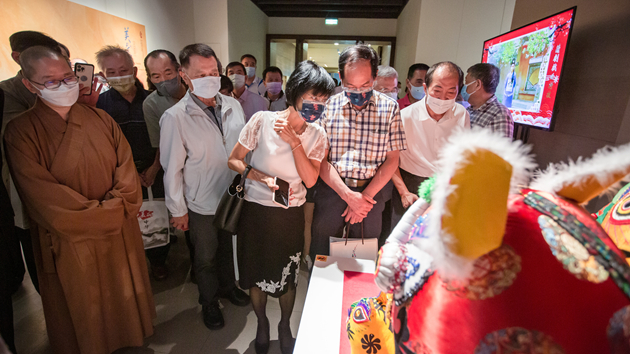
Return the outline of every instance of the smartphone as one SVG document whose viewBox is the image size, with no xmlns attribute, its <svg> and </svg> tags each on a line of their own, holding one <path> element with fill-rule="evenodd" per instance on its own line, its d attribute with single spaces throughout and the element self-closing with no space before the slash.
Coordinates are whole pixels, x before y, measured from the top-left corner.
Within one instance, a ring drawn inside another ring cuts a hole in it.
<svg viewBox="0 0 630 354">
<path fill-rule="evenodd" d="M 83 87 L 88 87 L 91 89 L 83 95 L 91 95 L 92 84 L 94 76 L 94 65 L 81 63 L 76 63 L 74 68 L 76 77 L 77 75 L 79 82 Z"/>
<path fill-rule="evenodd" d="M 281 179 L 282 178 L 275 177 L 274 182 L 280 189 L 274 191 L 273 196 L 273 202 L 278 205 L 286 209 L 290 208 L 289 207 L 289 183 Z"/>
</svg>

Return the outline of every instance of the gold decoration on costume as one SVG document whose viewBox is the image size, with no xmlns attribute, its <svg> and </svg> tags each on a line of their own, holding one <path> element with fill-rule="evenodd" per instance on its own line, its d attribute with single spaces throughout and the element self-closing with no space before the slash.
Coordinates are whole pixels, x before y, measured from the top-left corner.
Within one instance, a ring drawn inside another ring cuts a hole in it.
<svg viewBox="0 0 630 354">
<path fill-rule="evenodd" d="M 600 264 L 594 258 L 583 245 L 552 219 L 545 215 L 540 215 L 538 219 L 539 226 L 546 241 L 549 245 L 553 254 L 563 266 L 568 271 L 577 277 L 578 279 L 587 280 L 594 283 L 600 283 L 608 279 L 609 275 L 608 271 Z"/>
<path fill-rule="evenodd" d="M 474 264 L 472 274 L 465 280 L 447 280 L 443 279 L 445 288 L 460 297 L 472 300 L 481 300 L 493 297 L 499 294 L 512 285 L 521 269 L 521 258 L 509 245 L 502 245 L 502 246 L 477 259 Z"/>
</svg>

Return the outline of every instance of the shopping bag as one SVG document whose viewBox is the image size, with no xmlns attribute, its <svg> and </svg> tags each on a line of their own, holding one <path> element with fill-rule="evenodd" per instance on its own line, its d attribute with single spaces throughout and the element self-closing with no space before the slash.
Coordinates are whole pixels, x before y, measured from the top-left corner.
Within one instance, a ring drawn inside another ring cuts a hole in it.
<svg viewBox="0 0 630 354">
<path fill-rule="evenodd" d="M 149 249 L 167 245 L 170 241 L 170 230 L 168 209 L 167 208 L 164 200 L 154 200 L 151 187 L 147 187 L 148 199 L 144 201 L 137 216 L 142 234 L 143 243 L 145 249 Z"/>
<path fill-rule="evenodd" d="M 330 237 L 329 241 L 330 243 L 330 256 L 346 258 L 355 258 L 376 261 L 378 250 L 378 238 L 363 239 L 363 226 L 361 222 L 361 238 L 348 238 L 349 234 L 349 224 L 347 224 L 345 231 L 345 236 L 341 238 L 334 237 Z"/>
</svg>

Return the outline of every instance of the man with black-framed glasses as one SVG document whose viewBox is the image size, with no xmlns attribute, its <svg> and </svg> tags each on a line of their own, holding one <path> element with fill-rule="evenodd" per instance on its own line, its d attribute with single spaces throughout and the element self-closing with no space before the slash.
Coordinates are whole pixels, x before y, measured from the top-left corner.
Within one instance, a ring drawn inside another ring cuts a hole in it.
<svg viewBox="0 0 630 354">
<path fill-rule="evenodd" d="M 25 50 L 20 56 L 24 87 L 37 96 L 34 107 L 7 124 L 4 140 L 6 155 L 13 181 L 30 217 L 33 246 L 40 284 L 40 291 L 49 340 L 54 353 L 83 353 L 108 354 L 122 347 L 141 346 L 145 337 L 153 333 L 152 320 L 156 315 L 137 216 L 142 200 L 139 181 L 130 146 L 117 123 L 105 111 L 77 102 L 80 92 L 79 84 L 66 57 L 47 47 L 37 46 Z"/>
<path fill-rule="evenodd" d="M 322 162 L 320 173 L 321 180 L 315 187 L 314 197 L 315 207 L 312 228 L 311 258 L 318 254 L 327 255 L 329 251 L 329 236 L 342 236 L 345 224 L 350 222 L 349 235 L 355 237 L 378 238 L 381 232 L 383 210 L 386 198 L 382 190 L 390 180 L 398 165 L 400 150 L 406 149 L 406 140 L 397 103 L 392 98 L 372 89 L 377 75 L 378 55 L 371 47 L 362 44 L 346 48 L 339 58 L 339 72 L 343 87 L 343 92 L 331 97 L 324 110 L 320 123 L 327 132 L 329 143 L 326 161 Z"/>
</svg>

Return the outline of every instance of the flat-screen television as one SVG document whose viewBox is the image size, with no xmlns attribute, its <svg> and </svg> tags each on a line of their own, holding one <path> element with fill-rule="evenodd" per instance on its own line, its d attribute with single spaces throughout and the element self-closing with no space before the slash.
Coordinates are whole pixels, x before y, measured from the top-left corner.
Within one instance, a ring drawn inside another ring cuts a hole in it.
<svg viewBox="0 0 630 354">
<path fill-rule="evenodd" d="M 515 123 L 550 131 L 553 130 L 557 95 L 568 43 L 573 25 L 576 7 L 574 7 L 485 41 L 482 62 L 495 64 L 500 70 L 500 81 L 495 93 L 499 101 L 509 108 Z"/>
</svg>

